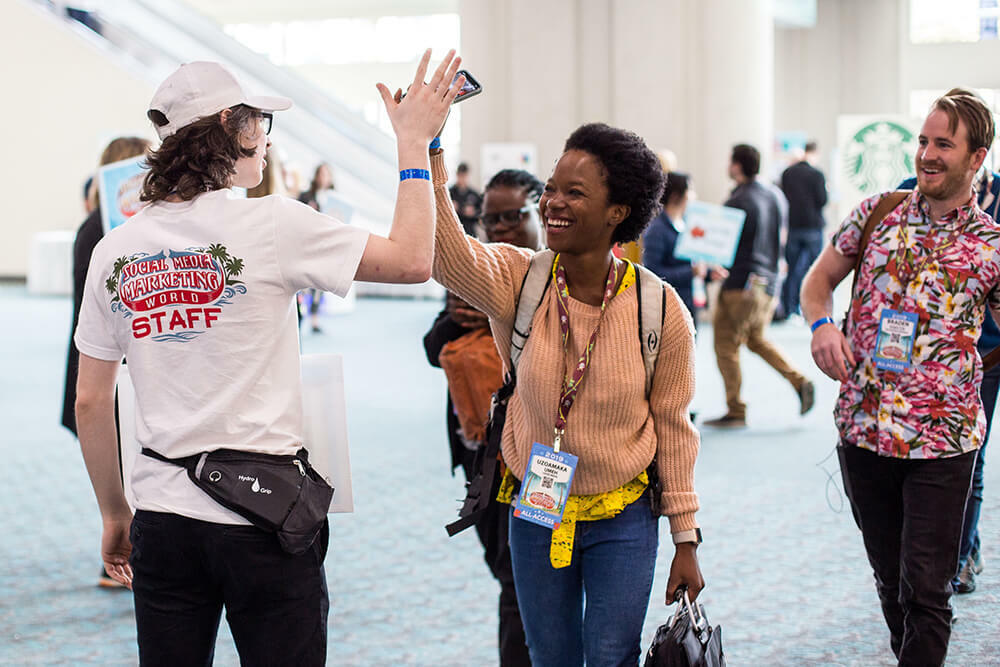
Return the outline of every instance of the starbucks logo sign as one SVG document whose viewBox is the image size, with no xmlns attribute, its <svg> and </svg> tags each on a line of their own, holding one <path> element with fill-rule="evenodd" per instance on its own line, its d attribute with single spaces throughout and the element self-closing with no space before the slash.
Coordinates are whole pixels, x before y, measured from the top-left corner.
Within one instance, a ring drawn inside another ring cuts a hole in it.
<svg viewBox="0 0 1000 667">
<path fill-rule="evenodd" d="M 900 182 L 914 174 L 915 135 L 908 127 L 893 121 L 882 120 L 866 124 L 851 135 L 844 146 L 843 164 L 846 178 L 851 185 L 859 191 L 866 194 L 895 189 Z"/>
</svg>

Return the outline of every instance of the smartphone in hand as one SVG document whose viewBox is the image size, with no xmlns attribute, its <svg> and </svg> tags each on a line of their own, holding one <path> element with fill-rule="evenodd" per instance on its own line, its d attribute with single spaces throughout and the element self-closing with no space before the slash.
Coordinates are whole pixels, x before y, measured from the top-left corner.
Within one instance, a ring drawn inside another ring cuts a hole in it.
<svg viewBox="0 0 1000 667">
<path fill-rule="evenodd" d="M 481 93 L 483 89 L 480 83 L 466 70 L 458 70 L 453 83 L 461 76 L 465 76 L 465 82 L 461 89 L 451 104 L 457 103 L 463 100 Z"/>
<path fill-rule="evenodd" d="M 483 89 L 480 83 L 466 70 L 458 70 L 452 83 L 453 85 L 461 75 L 465 77 L 465 82 L 462 88 L 452 102 L 452 105 L 463 100 L 481 93 Z M 401 100 L 405 97 L 406 93 L 403 93 L 399 99 Z"/>
</svg>

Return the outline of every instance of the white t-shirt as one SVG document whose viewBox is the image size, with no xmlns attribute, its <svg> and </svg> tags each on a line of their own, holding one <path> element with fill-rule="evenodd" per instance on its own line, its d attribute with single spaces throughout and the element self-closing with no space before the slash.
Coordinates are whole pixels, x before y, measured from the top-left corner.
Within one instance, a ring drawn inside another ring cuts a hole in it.
<svg viewBox="0 0 1000 667">
<path fill-rule="evenodd" d="M 369 237 L 366 231 L 343 224 L 285 196 L 240 200 L 229 190 L 217 190 L 183 203 L 160 202 L 148 207 L 108 234 L 97 246 L 91 259 L 75 342 L 83 355 L 115 362 L 126 356 L 136 395 L 136 433 L 138 444 L 173 458 L 224 448 L 279 454 L 292 454 L 301 447 L 303 429 L 297 317 L 293 297 L 299 289 L 314 287 L 343 296 L 349 290 Z M 138 509 L 168 512 L 215 523 L 246 524 L 246 520 L 216 503 L 190 481 L 184 468 L 139 455 L 130 481 Z"/>
</svg>

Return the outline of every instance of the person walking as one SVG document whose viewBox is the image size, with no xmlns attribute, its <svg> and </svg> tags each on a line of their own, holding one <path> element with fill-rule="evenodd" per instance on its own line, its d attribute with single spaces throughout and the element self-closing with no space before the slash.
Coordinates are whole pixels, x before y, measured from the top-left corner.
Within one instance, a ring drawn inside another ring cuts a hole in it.
<svg viewBox="0 0 1000 667">
<path fill-rule="evenodd" d="M 555 253 L 550 270 L 552 279 L 536 309 L 517 369 L 516 387 L 507 407 L 501 449 L 508 473 L 501 483 L 500 497 L 511 501 L 547 452 L 572 454 L 578 461 L 558 527 L 534 524 L 511 508 L 509 536 L 514 578 L 531 661 L 535 667 L 637 664 L 642 628 L 651 589 L 658 543 L 658 516 L 667 515 L 675 551 L 665 597 L 669 603 L 683 586 L 696 598 L 704 584 L 695 551 L 701 539 L 695 514 L 699 506 L 692 481 L 699 437 L 687 414 L 694 388 L 694 337 L 692 319 L 673 289 L 663 284 L 664 313 L 654 374 L 648 387 L 639 338 L 636 266 L 613 255 L 615 244 L 636 240 L 658 209 L 664 178 L 656 156 L 638 135 L 599 123 L 584 125 L 570 134 L 538 205 L 549 249 Z M 433 277 L 487 316 L 506 372 L 512 371 L 510 352 L 519 291 L 535 252 L 505 244 L 484 244 L 464 233 L 446 190 L 447 175 L 441 150 L 434 150 L 431 157 L 438 216 Z M 651 464 L 663 487 L 660 493 L 648 472 Z M 651 501 L 658 501 L 659 513 L 651 511 Z"/>
<path fill-rule="evenodd" d="M 725 205 L 743 210 L 746 215 L 733 264 L 721 287 L 713 323 L 714 345 L 718 367 L 725 386 L 727 412 L 723 416 L 705 421 L 703 425 L 718 428 L 741 428 L 746 426 L 746 405 L 741 398 L 742 376 L 739 355 L 740 347 L 744 345 L 763 359 L 790 383 L 799 400 L 799 414 L 805 415 L 814 405 L 814 384 L 788 361 L 779 348 L 765 338 L 765 328 L 769 325 L 777 303 L 775 297 L 782 222 L 781 206 L 775 193 L 758 181 L 761 153 L 755 148 L 744 143 L 733 147 L 728 176 L 738 184 Z"/>
<path fill-rule="evenodd" d="M 802 160 L 788 167 L 782 174 L 780 184 L 789 206 L 787 239 L 784 247 L 788 273 L 782 287 L 781 302 L 785 319 L 799 315 L 799 295 L 803 278 L 822 250 L 824 226 L 823 209 L 827 202 L 827 191 L 824 174 L 818 167 L 819 157 L 818 146 L 814 140 L 806 143 Z"/>
<path fill-rule="evenodd" d="M 995 314 L 1000 310 L 1000 226 L 979 208 L 971 183 L 996 135 L 992 113 L 979 97 L 954 89 L 933 103 L 920 131 L 916 155 L 917 189 L 912 192 L 878 194 L 863 201 L 844 221 L 803 282 L 802 309 L 813 327 L 812 354 L 819 369 L 842 384 L 834 415 L 840 438 L 838 449 L 844 486 L 875 577 L 876 588 L 890 633 L 890 646 L 900 665 L 944 665 L 953 615 L 950 603 L 972 473 L 985 433 L 986 421 L 979 395 L 983 364 L 976 349 L 987 307 Z M 835 325 L 831 316 L 832 291 L 856 266 L 860 267 L 843 332 Z"/>
</svg>

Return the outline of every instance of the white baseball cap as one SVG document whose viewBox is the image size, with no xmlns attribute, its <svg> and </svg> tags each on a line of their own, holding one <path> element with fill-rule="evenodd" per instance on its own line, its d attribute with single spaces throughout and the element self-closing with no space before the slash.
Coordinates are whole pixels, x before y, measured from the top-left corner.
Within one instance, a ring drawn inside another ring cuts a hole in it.
<svg viewBox="0 0 1000 667">
<path fill-rule="evenodd" d="M 183 64 L 162 83 L 154 94 L 147 113 L 162 141 L 182 128 L 202 118 L 210 116 L 225 109 L 241 104 L 264 111 L 288 110 L 292 105 L 291 99 L 278 96 L 249 96 L 234 75 L 219 63 L 202 61 Z M 153 111 L 161 112 L 168 122 L 159 126 L 153 118 Z"/>
</svg>

